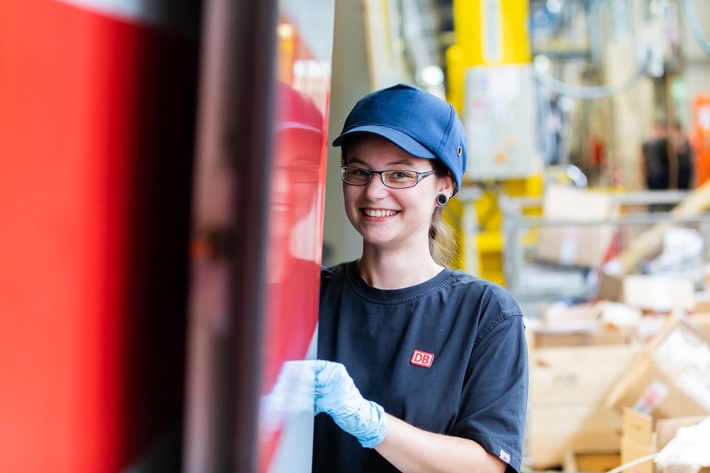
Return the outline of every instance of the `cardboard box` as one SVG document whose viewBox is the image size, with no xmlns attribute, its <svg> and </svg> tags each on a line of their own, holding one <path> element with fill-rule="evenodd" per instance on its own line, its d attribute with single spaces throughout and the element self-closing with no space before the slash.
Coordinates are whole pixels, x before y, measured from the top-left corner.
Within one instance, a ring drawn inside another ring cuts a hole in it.
<svg viewBox="0 0 710 473">
<path fill-rule="evenodd" d="M 633 307 L 660 312 L 667 312 L 677 308 L 687 311 L 692 311 L 695 307 L 695 295 L 694 284 L 691 279 L 656 276 L 636 275 L 629 275 L 624 278 L 623 285 L 623 302 Z"/>
<path fill-rule="evenodd" d="M 596 328 L 564 329 L 536 328 L 528 330 L 528 343 L 534 348 L 569 347 L 582 346 L 613 345 L 625 344 L 627 337 L 621 330 L 603 326 Z"/>
<path fill-rule="evenodd" d="M 696 303 L 694 308 L 692 312 L 697 314 L 710 313 L 710 292 L 706 289 L 701 291 L 697 291 L 695 294 L 695 299 Z"/>
<path fill-rule="evenodd" d="M 617 302 L 623 302 L 623 287 L 624 277 L 622 276 L 608 274 L 603 271 L 599 271 L 599 279 L 596 296 L 597 300 Z"/>
<path fill-rule="evenodd" d="M 693 313 L 689 315 L 687 320 L 698 333 L 705 339 L 710 341 L 710 312 L 705 312 L 703 313 Z"/>
<path fill-rule="evenodd" d="M 558 469 L 564 465 L 566 452 L 618 452 L 620 447 L 622 419 L 620 413 L 614 409 L 602 407 L 578 405 L 553 408 L 532 408 L 529 412 L 529 420 L 526 432 L 528 453 L 531 469 L 538 470 Z"/>
<path fill-rule="evenodd" d="M 693 280 L 687 279 L 642 275 L 629 275 L 622 277 L 601 273 L 597 293 L 597 299 L 620 302 L 639 309 L 662 313 L 669 312 L 675 309 L 682 309 L 689 312 L 695 310 L 696 302 Z"/>
<path fill-rule="evenodd" d="M 636 360 L 608 395 L 605 405 L 622 410 L 629 406 L 639 412 L 649 414 L 656 419 L 709 415 L 710 411 L 710 343 L 696 327 L 699 319 L 687 320 L 676 316 L 669 318 L 665 328 L 649 343 L 647 352 Z"/>
<path fill-rule="evenodd" d="M 578 453 L 618 452 L 621 438 L 621 414 L 618 410 L 604 405 L 607 396 L 632 363 L 645 351 L 644 345 L 622 345 L 540 348 L 529 349 L 530 385 L 527 431 L 527 444 L 530 461 L 534 469 L 546 469 L 560 467 L 564 464 L 566 453 L 572 451 Z"/>
<path fill-rule="evenodd" d="M 531 350 L 529 354 L 530 378 L 529 401 L 533 407 L 589 406 L 602 407 L 609 393 L 616 385 L 619 379 L 625 375 L 629 368 L 647 349 L 643 345 L 611 345 L 609 346 L 593 346 L 546 348 Z"/>
<path fill-rule="evenodd" d="M 617 206 L 610 194 L 565 186 L 554 185 L 547 188 L 543 198 L 543 218 L 549 220 L 570 221 L 569 225 L 553 225 L 541 227 L 538 254 L 540 260 L 555 263 L 566 266 L 597 267 L 602 263 L 608 251 L 612 239 L 614 228 L 608 224 L 588 225 L 583 222 L 603 221 L 617 214 Z"/>
<path fill-rule="evenodd" d="M 627 408 L 623 412 L 623 422 L 621 446 L 621 464 L 625 465 L 632 461 L 657 453 L 667 445 L 681 427 L 694 425 L 702 421 L 706 417 L 698 416 L 654 420 L 652 416 Z M 624 470 L 625 473 L 657 473 L 658 467 L 650 459 Z"/>
<path fill-rule="evenodd" d="M 584 452 L 568 451 L 565 456 L 563 468 L 563 473 L 577 473 L 581 472 L 588 473 L 600 473 L 607 472 L 621 465 L 620 454 L 618 451 L 606 452 L 602 451 L 594 452 Z"/>
</svg>

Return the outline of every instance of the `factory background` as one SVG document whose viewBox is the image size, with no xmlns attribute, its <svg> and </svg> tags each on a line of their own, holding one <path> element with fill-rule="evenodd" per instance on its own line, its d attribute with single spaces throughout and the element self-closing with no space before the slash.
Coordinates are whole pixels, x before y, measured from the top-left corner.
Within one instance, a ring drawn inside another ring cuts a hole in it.
<svg viewBox="0 0 710 473">
<path fill-rule="evenodd" d="M 456 268 L 505 286 L 519 302 L 527 319 L 531 365 L 531 391 L 524 467 L 530 471 L 611 471 L 631 460 L 657 453 L 679 425 L 692 426 L 709 414 L 710 255 L 710 4 L 702 0 L 67 0 L 0 0 L 0 365 L 0 470 L 11 472 L 310 472 L 312 417 L 283 376 L 286 361 L 314 357 L 320 266 L 357 258 L 361 242 L 344 217 L 339 149 L 329 146 L 355 101 L 370 91 L 400 82 L 415 84 L 452 103 L 467 129 L 470 159 L 461 192 L 446 207 L 446 218 L 458 234 Z M 653 153 L 664 153 L 667 176 L 662 184 L 652 183 L 646 159 Z M 650 456 L 633 472 L 650 473 L 654 467 Z"/>
</svg>

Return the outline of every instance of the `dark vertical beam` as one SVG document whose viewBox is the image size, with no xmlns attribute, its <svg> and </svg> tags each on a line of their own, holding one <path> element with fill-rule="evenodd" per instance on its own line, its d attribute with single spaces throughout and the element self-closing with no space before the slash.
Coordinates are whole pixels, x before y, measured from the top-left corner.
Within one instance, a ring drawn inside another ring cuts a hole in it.
<svg viewBox="0 0 710 473">
<path fill-rule="evenodd" d="M 210 473 L 257 472 L 258 448 L 257 421 L 261 380 L 261 357 L 264 333 L 266 253 L 272 159 L 276 57 L 277 0 L 209 0 L 205 4 L 200 102 L 198 162 L 207 165 L 209 179 L 226 177 L 231 190 L 226 202 L 212 199 L 208 202 L 220 217 L 197 215 L 198 225 L 217 225 L 216 230 L 225 246 L 224 259 L 214 263 L 213 267 L 225 265 L 227 270 L 226 295 L 221 302 L 219 330 L 208 331 L 206 346 L 201 342 L 191 347 L 194 366 L 190 387 L 196 394 L 189 417 L 195 421 L 189 425 L 188 472 Z M 193 324 L 211 316 L 200 309 L 193 316 Z M 196 339 L 205 340 L 199 327 L 192 332 Z M 208 188 L 209 181 L 200 183 Z"/>
<path fill-rule="evenodd" d="M 258 455 L 257 422 L 260 388 L 261 356 L 264 330 L 266 257 L 268 205 L 269 201 L 274 113 L 274 96 L 276 32 L 278 5 L 277 0 L 242 0 L 231 3 L 229 22 L 233 35 L 225 66 L 226 95 L 225 101 L 228 105 L 223 125 L 224 153 L 232 161 L 235 183 L 232 204 L 235 243 L 232 258 L 231 310 L 229 315 L 231 328 L 231 358 L 232 368 L 224 419 L 228 424 L 225 451 L 219 452 L 226 460 L 225 472 L 256 472 Z"/>
</svg>

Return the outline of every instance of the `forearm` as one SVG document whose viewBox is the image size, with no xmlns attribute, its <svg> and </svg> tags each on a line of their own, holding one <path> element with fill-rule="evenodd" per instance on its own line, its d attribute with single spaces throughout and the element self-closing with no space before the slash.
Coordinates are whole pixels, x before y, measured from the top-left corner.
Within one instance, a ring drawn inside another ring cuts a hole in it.
<svg viewBox="0 0 710 473">
<path fill-rule="evenodd" d="M 390 415 L 387 415 L 387 432 L 383 441 L 375 447 L 376 451 L 401 471 L 405 473 L 444 473 L 448 472 L 503 473 L 506 465 L 499 459 L 489 454 L 477 443 L 471 440 L 458 437 L 430 433 L 410 425 Z"/>
</svg>

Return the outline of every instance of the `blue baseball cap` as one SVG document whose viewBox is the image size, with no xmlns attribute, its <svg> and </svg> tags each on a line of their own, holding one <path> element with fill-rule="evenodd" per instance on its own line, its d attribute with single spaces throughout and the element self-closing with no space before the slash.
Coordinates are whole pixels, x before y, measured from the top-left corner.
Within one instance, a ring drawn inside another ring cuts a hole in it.
<svg viewBox="0 0 710 473">
<path fill-rule="evenodd" d="M 382 136 L 415 157 L 441 160 L 453 175 L 456 187 L 454 194 L 460 189 L 467 162 L 466 137 L 464 128 L 453 106 L 432 94 L 412 85 L 400 84 L 372 92 L 358 101 L 346 119 L 342 132 L 333 142 L 333 146 L 341 146 L 348 137 L 356 133 L 372 133 Z"/>
</svg>

